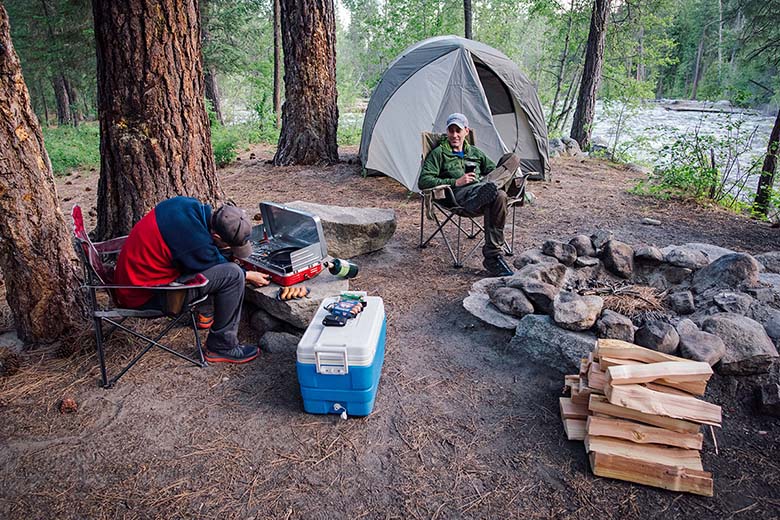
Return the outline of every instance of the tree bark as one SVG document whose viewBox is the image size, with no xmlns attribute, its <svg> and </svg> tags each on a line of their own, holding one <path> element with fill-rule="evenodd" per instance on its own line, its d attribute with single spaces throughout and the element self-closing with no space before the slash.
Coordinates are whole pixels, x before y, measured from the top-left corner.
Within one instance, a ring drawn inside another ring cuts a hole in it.
<svg viewBox="0 0 780 520">
<path fill-rule="evenodd" d="M 216 77 L 217 74 L 215 68 L 204 59 L 204 83 L 206 99 L 210 102 L 216 118 L 220 125 L 224 125 L 224 120 L 221 108 L 221 102 L 219 89 Z M 209 19 L 209 0 L 201 0 L 200 4 L 201 22 L 201 39 L 202 47 L 208 46 L 211 37 L 208 29 Z"/>
<path fill-rule="evenodd" d="M 56 74 L 51 78 L 52 86 L 54 91 L 57 111 L 57 120 L 59 126 L 70 124 L 71 122 L 70 102 L 65 84 L 64 78 L 62 74 Z"/>
<path fill-rule="evenodd" d="M 72 125 L 77 127 L 82 118 L 82 115 L 78 106 L 78 91 L 69 79 L 63 76 L 63 80 L 66 92 L 67 92 L 70 111 Z"/>
<path fill-rule="evenodd" d="M 11 41 L 8 16 L 4 6 L 0 3 L 0 67 L 4 73 L 0 77 L 0 189 L 0 264 L 6 286 L 6 296 L 20 339 L 26 342 L 51 342 L 75 330 L 81 320 L 83 305 L 77 274 L 75 253 L 66 223 L 60 208 L 49 159 L 44 146 L 41 128 L 31 108 L 29 94 L 23 78 L 19 60 Z"/>
<path fill-rule="evenodd" d="M 556 115 L 557 106 L 564 78 L 565 65 L 568 58 L 570 40 L 573 24 L 573 20 L 574 0 L 572 0 L 569 12 L 566 36 L 565 35 L 564 46 L 559 61 L 556 82 L 556 87 L 548 121 L 548 127 L 557 127 L 557 122 L 561 119 Z M 555 118 L 555 126 L 553 124 Z"/>
<path fill-rule="evenodd" d="M 471 0 L 463 0 L 464 12 L 465 38 L 472 39 L 472 4 Z"/>
<path fill-rule="evenodd" d="M 756 197 L 754 205 L 755 210 L 766 216 L 768 212 L 770 194 L 774 184 L 775 173 L 777 169 L 778 157 L 780 154 L 780 111 L 779 109 L 770 137 L 758 184 Z"/>
<path fill-rule="evenodd" d="M 705 34 L 703 31 L 698 47 L 695 62 L 693 74 L 693 82 L 692 87 L 691 100 L 696 100 L 697 96 L 698 84 L 699 79 L 701 75 L 701 63 L 703 52 Z"/>
<path fill-rule="evenodd" d="M 595 109 L 596 98 L 601 79 L 601 73 L 604 57 L 605 39 L 611 0 L 594 0 L 585 60 L 581 83 L 570 136 L 577 141 L 583 150 L 587 150 L 589 146 Z"/>
<path fill-rule="evenodd" d="M 273 159 L 274 165 L 309 164 L 332 164 L 338 162 L 337 137 L 338 112 L 337 101 L 335 56 L 336 52 L 334 0 L 281 0 L 282 37 L 284 56 L 284 78 L 286 99 L 282 109 L 282 126 L 277 151 Z"/>
<path fill-rule="evenodd" d="M 216 175 L 207 114 L 205 109 L 199 17 L 196 0 L 138 0 L 131 2 L 93 0 L 98 76 L 98 109 L 101 139 L 101 169 L 98 190 L 98 215 L 97 236 L 103 239 L 127 234 L 135 223 L 159 202 L 176 195 L 192 196 L 214 205 L 223 195 Z"/>
<path fill-rule="evenodd" d="M 282 63 L 281 48 L 282 44 L 281 27 L 281 11 L 280 0 L 274 0 L 274 17 L 273 21 L 274 27 L 274 52 L 273 97 L 273 108 L 275 116 L 275 124 L 276 128 L 281 128 L 281 105 Z"/>
</svg>

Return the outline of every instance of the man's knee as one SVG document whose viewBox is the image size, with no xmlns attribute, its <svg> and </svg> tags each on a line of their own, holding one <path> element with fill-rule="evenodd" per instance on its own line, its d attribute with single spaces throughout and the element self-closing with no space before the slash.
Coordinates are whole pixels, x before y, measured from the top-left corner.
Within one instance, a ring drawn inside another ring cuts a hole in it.
<svg viewBox="0 0 780 520">
<path fill-rule="evenodd" d="M 508 198 L 507 194 L 506 192 L 502 190 L 498 190 L 496 198 L 494 202 L 497 205 L 505 206 L 507 202 Z"/>
</svg>

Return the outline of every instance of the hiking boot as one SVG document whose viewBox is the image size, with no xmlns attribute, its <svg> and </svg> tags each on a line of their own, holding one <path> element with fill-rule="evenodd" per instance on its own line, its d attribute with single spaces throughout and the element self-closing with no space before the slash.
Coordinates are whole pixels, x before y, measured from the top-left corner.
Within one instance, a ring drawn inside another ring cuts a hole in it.
<svg viewBox="0 0 780 520">
<path fill-rule="evenodd" d="M 214 316 L 213 312 L 206 311 L 202 313 L 198 313 L 196 321 L 197 323 L 197 328 L 200 330 L 209 330 L 212 326 L 214 322 Z"/>
<path fill-rule="evenodd" d="M 474 214 L 478 214 L 483 207 L 491 203 L 496 199 L 498 191 L 496 185 L 491 182 L 487 182 L 480 185 L 468 199 L 464 203 L 463 208 L 469 213 Z"/>
<path fill-rule="evenodd" d="M 483 267 L 494 277 L 502 277 L 514 275 L 513 271 L 504 259 L 500 256 L 494 256 L 496 257 L 485 258 L 483 261 Z"/>
<path fill-rule="evenodd" d="M 224 350 L 212 350 L 207 348 L 204 356 L 206 361 L 212 363 L 222 362 L 239 364 L 251 361 L 258 357 L 258 348 L 253 346 L 245 345 L 238 345 L 230 349 Z"/>
</svg>

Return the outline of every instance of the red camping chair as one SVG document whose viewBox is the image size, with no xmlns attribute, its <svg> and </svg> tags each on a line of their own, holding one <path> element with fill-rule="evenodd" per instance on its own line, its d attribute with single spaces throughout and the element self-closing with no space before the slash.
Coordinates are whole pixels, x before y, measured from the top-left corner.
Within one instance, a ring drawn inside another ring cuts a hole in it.
<svg viewBox="0 0 780 520">
<path fill-rule="evenodd" d="M 81 208 L 77 205 L 72 210 L 73 226 L 77 252 L 82 262 L 84 277 L 84 288 L 88 293 L 88 304 L 94 327 L 97 351 L 101 372 L 102 384 L 104 388 L 110 388 L 153 347 L 157 347 L 171 354 L 200 367 L 206 366 L 196 320 L 196 309 L 208 296 L 183 304 L 188 289 L 205 286 L 208 282 L 204 275 L 198 274 L 190 281 L 183 284 L 175 282 L 165 286 L 127 286 L 113 284 L 113 265 L 108 263 L 108 259 L 117 257 L 127 237 L 121 237 L 102 242 L 93 243 L 85 230 Z M 109 380 L 106 367 L 104 349 L 104 340 L 118 328 L 146 342 L 144 348 L 115 376 Z M 167 310 L 147 310 L 122 308 L 118 304 L 113 290 L 119 288 L 127 288 L 160 291 L 166 291 Z M 159 342 L 164 336 L 189 315 L 199 356 L 199 361 L 176 351 Z M 127 318 L 148 319 L 167 318 L 171 320 L 156 337 L 150 338 L 139 332 L 130 328 L 123 323 Z M 106 291 L 108 295 L 108 304 L 98 302 L 97 291 Z M 113 326 L 108 332 L 103 332 L 103 321 Z"/>
</svg>

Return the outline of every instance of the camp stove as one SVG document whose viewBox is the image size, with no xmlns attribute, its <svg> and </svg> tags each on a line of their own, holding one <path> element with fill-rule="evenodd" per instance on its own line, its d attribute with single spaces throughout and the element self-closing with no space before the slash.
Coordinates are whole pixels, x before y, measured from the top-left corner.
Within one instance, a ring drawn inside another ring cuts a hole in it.
<svg viewBox="0 0 780 520">
<path fill-rule="evenodd" d="M 252 256 L 239 262 L 247 269 L 259 271 L 269 274 L 272 281 L 282 286 L 290 286 L 318 275 L 323 269 L 322 263 L 327 255 L 327 247 L 319 217 L 304 211 L 269 202 L 264 202 L 259 204 L 263 223 L 253 227 L 250 238 L 253 248 Z"/>
</svg>

